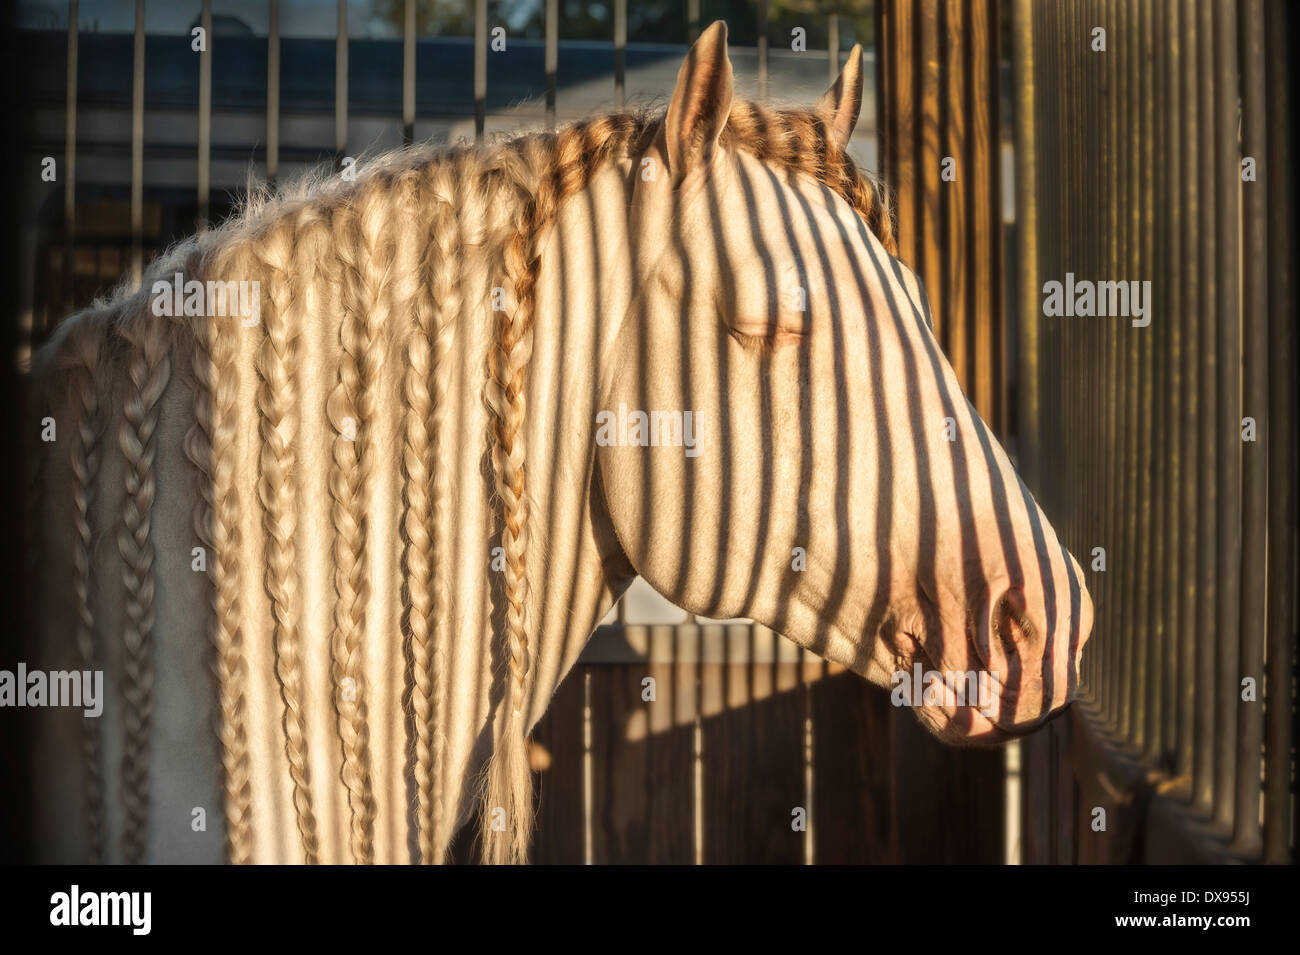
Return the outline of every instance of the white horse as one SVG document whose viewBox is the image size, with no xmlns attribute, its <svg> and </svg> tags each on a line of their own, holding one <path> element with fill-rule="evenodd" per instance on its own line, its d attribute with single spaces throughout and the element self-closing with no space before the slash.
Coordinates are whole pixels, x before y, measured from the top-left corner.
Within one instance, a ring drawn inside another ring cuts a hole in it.
<svg viewBox="0 0 1300 955">
<path fill-rule="evenodd" d="M 35 417 L 55 423 L 58 437 L 37 444 L 35 598 L 42 612 L 34 668 L 105 671 L 104 715 L 51 707 L 40 722 L 34 792 L 42 857 L 54 860 L 441 862 L 481 792 L 485 859 L 525 859 L 532 815 L 525 739 L 601 619 L 637 573 L 675 604 L 707 618 L 748 617 L 883 686 L 923 669 L 981 675 L 993 698 L 969 702 L 940 691 L 912 701 L 923 722 L 946 740 L 997 741 L 1030 729 L 1071 700 L 1093 612 L 1081 571 L 960 389 L 931 332 L 924 292 L 894 255 L 889 210 L 844 151 L 860 110 L 862 57 L 855 46 L 839 79 L 814 109 L 771 109 L 735 99 L 724 24 L 714 23 L 687 54 L 666 114 L 621 113 L 485 146 L 401 151 L 370 164 L 351 181 L 327 176 L 254 201 L 231 223 L 187 242 L 148 268 L 144 282 L 65 321 L 35 363 Z"/>
</svg>

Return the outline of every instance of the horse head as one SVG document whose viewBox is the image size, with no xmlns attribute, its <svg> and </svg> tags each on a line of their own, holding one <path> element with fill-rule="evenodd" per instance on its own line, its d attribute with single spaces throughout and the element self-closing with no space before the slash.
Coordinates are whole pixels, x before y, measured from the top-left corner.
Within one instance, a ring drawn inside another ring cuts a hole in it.
<svg viewBox="0 0 1300 955">
<path fill-rule="evenodd" d="M 629 221 L 634 290 L 614 335 L 599 385 L 605 435 L 598 435 L 597 464 L 613 529 L 634 570 L 668 599 L 693 613 L 714 618 L 749 617 L 880 685 L 893 686 L 933 731 L 950 740 L 997 741 L 1035 726 L 1075 696 L 1081 651 L 1091 629 L 1092 605 L 1079 565 L 1065 549 L 998 442 L 965 396 L 933 333 L 924 290 L 844 194 L 819 175 L 763 162 L 764 149 L 804 151 L 813 171 L 841 162 L 861 105 L 862 53 L 856 46 L 807 130 L 754 128 L 762 120 L 734 95 L 724 24 L 716 23 L 701 36 L 682 65 L 663 126 L 637 167 Z M 960 687 L 981 687 L 977 701 L 952 694 L 954 675 Z M 936 691 L 915 695 L 916 677 Z M 930 673 L 950 675 L 945 688 Z"/>
</svg>

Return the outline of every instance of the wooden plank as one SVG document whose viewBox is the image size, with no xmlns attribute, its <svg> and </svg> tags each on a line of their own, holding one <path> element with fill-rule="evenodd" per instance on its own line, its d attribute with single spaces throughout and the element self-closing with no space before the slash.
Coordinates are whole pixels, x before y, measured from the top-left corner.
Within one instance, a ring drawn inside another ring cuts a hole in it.
<svg viewBox="0 0 1300 955">
<path fill-rule="evenodd" d="M 909 708 L 890 706 L 891 791 L 891 832 L 895 843 L 892 861 L 900 863 L 964 863 L 997 864 L 1002 862 L 1004 834 L 1004 770 L 1001 750 L 994 748 L 978 749 L 958 748 L 942 743 L 926 730 Z"/>
<path fill-rule="evenodd" d="M 803 861 L 803 835 L 792 829 L 792 811 L 803 803 L 802 753 L 803 733 L 803 698 L 797 690 L 772 693 L 776 663 L 703 663 L 704 671 L 715 670 L 720 678 L 724 708 L 703 720 L 705 862 L 735 864 L 766 863 L 797 864 Z M 731 643 L 753 641 L 754 633 L 751 625 L 731 625 L 727 636 Z M 752 650 L 744 659 L 753 660 Z"/>
<path fill-rule="evenodd" d="M 533 733 L 534 744 L 545 751 L 549 765 L 538 773 L 537 823 L 532 858 L 537 864 L 581 864 L 583 860 L 583 803 L 582 798 L 584 677 L 588 667 L 576 667 L 560 685 L 545 715 Z"/>
<path fill-rule="evenodd" d="M 813 764 L 815 787 L 811 816 L 815 843 L 815 857 L 818 864 L 883 864 L 895 861 L 890 830 L 890 769 L 895 758 L 890 748 L 890 704 L 888 694 L 849 672 L 808 683 L 815 728 Z"/>
</svg>

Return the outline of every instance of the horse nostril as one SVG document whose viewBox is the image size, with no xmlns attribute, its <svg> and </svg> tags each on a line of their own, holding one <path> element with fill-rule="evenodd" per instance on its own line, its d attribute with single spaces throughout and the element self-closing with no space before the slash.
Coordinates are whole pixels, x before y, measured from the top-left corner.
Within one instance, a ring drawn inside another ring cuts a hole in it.
<svg viewBox="0 0 1300 955">
<path fill-rule="evenodd" d="M 1006 657 L 1018 656 L 1038 635 L 1034 627 L 1027 617 L 1027 603 L 1023 591 L 1018 588 L 1011 588 L 998 597 L 991 611 L 990 628 L 994 638 Z"/>
</svg>

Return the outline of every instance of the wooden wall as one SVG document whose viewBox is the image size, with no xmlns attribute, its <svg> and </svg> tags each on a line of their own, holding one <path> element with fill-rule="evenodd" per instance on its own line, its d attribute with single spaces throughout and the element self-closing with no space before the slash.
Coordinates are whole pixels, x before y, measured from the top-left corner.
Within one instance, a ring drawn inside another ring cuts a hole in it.
<svg viewBox="0 0 1300 955">
<path fill-rule="evenodd" d="M 999 750 L 955 748 L 936 742 L 907 708 L 894 708 L 887 692 L 796 649 L 764 628 L 743 624 L 689 626 L 653 627 L 663 637 L 643 660 L 620 661 L 610 647 L 624 627 L 601 628 L 587 655 L 607 661 L 580 663 L 562 685 L 534 738 L 550 762 L 538 776 L 540 798 L 533 861 L 544 864 L 620 863 L 999 863 L 1004 855 L 1003 753 Z M 458 838 L 457 861 L 474 861 L 474 827 Z M 792 809 L 807 809 L 808 832 L 792 830 Z M 643 679 L 655 679 L 655 701 L 643 701 Z"/>
</svg>

